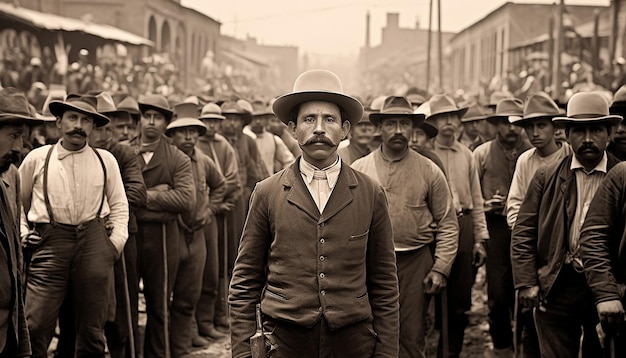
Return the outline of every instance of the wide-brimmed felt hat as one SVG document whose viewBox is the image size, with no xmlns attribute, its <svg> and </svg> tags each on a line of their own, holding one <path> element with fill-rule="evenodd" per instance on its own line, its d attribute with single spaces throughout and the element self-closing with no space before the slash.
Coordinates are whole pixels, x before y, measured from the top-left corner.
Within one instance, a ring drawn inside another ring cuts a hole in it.
<svg viewBox="0 0 626 358">
<path fill-rule="evenodd" d="M 257 100 L 251 103 L 253 109 L 252 113 L 253 117 L 262 116 L 274 116 L 274 114 L 271 107 L 266 105 L 263 101 Z"/>
<path fill-rule="evenodd" d="M 468 110 L 468 107 L 463 107 L 459 108 L 451 97 L 442 94 L 438 94 L 431 97 L 429 101 L 430 113 L 427 119 L 430 119 L 435 116 L 448 113 L 452 113 L 457 114 L 461 119 Z"/>
<path fill-rule="evenodd" d="M 151 109 L 159 112 L 163 114 L 169 122 L 172 118 L 173 112 L 170 107 L 168 100 L 164 96 L 155 94 L 150 94 L 139 98 L 138 102 L 138 106 L 141 113 Z"/>
<path fill-rule="evenodd" d="M 524 103 L 522 100 L 515 98 L 508 98 L 500 100 L 498 103 L 494 114 L 487 116 L 487 121 L 492 124 L 496 125 L 503 119 L 509 121 L 512 119 L 509 117 L 523 117 L 524 109 Z"/>
<path fill-rule="evenodd" d="M 382 96 L 375 97 L 372 101 L 369 107 L 368 107 L 370 111 L 375 112 L 379 112 L 381 108 L 387 97 L 388 96 L 380 95 Z"/>
<path fill-rule="evenodd" d="M 487 114 L 483 111 L 481 106 L 476 103 L 471 103 L 473 104 L 470 104 L 467 111 L 463 117 L 461 118 L 461 122 L 463 123 L 475 121 L 480 120 L 484 120 L 487 116 Z"/>
<path fill-rule="evenodd" d="M 495 109 L 497 105 L 501 100 L 514 98 L 512 94 L 510 92 L 500 91 L 495 91 L 490 95 L 489 102 L 486 106 L 493 109 Z"/>
<path fill-rule="evenodd" d="M 388 96 L 385 100 L 380 111 L 369 115 L 369 118 L 372 124 L 377 125 L 387 118 L 392 118 L 405 117 L 411 119 L 414 127 L 420 126 L 423 122 L 425 118 L 425 115 L 420 113 L 414 113 L 412 105 L 405 97 L 395 96 Z"/>
<path fill-rule="evenodd" d="M 354 125 L 367 124 L 372 125 L 374 124 L 370 121 L 369 116 L 370 114 L 375 113 L 375 112 L 368 109 L 365 109 L 362 116 L 361 120 L 360 120 Z"/>
<path fill-rule="evenodd" d="M 96 108 L 99 113 L 108 116 L 109 114 L 117 112 L 117 109 L 114 103 L 114 101 L 110 94 L 106 92 L 101 92 L 95 96 L 97 103 Z"/>
<path fill-rule="evenodd" d="M 89 95 L 69 94 L 65 101 L 51 101 L 48 107 L 51 113 L 56 117 L 62 117 L 65 112 L 69 110 L 74 111 L 88 115 L 92 117 L 96 127 L 100 127 L 109 123 L 109 118 L 97 112 L 97 100 L 95 96 Z"/>
<path fill-rule="evenodd" d="M 567 115 L 564 117 L 556 117 L 552 119 L 556 123 L 563 123 L 568 124 L 596 122 L 605 122 L 611 124 L 617 124 L 622 121 L 622 116 L 618 115 L 610 114 L 609 109 L 609 103 L 603 95 L 597 92 L 580 92 L 573 95 L 568 102 L 567 111 Z"/>
<path fill-rule="evenodd" d="M 223 115 L 230 114 L 234 114 L 239 116 L 243 121 L 244 126 L 250 124 L 252 120 L 252 106 L 247 101 L 243 100 L 238 100 L 236 101 L 227 101 L 221 104 L 220 108 Z"/>
<path fill-rule="evenodd" d="M 204 123 L 198 119 L 200 113 L 196 104 L 187 102 L 183 102 L 178 104 L 174 106 L 174 119 L 170 122 L 166 128 L 165 135 L 170 136 L 177 128 L 190 127 L 195 127 L 198 129 L 200 136 L 204 136 L 207 130 L 207 129 Z"/>
<path fill-rule="evenodd" d="M 219 106 L 215 103 L 212 102 L 207 104 L 202 108 L 199 118 L 200 120 L 205 119 L 217 119 L 224 120 L 225 118 L 222 114 L 220 106 Z"/>
<path fill-rule="evenodd" d="M 63 89 L 51 89 L 48 93 L 42 109 L 42 119 L 47 122 L 52 122 L 56 121 L 56 117 L 50 112 L 49 105 L 52 101 L 65 101 L 67 96 L 67 92 Z"/>
<path fill-rule="evenodd" d="M 128 96 L 123 99 L 117 104 L 117 110 L 118 114 L 121 113 L 128 113 L 132 120 L 139 121 L 140 117 L 140 112 L 138 102 L 132 97 Z"/>
<path fill-rule="evenodd" d="M 419 125 L 419 129 L 420 128 L 425 132 L 429 139 L 435 138 L 438 134 L 438 128 L 434 125 L 426 121 L 423 122 L 423 123 Z"/>
<path fill-rule="evenodd" d="M 417 105 L 417 106 L 421 105 L 426 102 L 426 98 L 425 97 L 421 95 L 416 93 L 411 93 L 413 94 L 408 94 L 406 97 L 409 102 L 413 105 Z"/>
<path fill-rule="evenodd" d="M 31 112 L 27 98 L 22 92 L 14 88 L 5 88 L 0 90 L 0 123 L 6 124 L 10 123 L 13 124 L 22 124 L 30 126 L 38 125 L 43 123 L 42 120 L 36 118 Z"/>
<path fill-rule="evenodd" d="M 338 106 L 346 113 L 347 119 L 351 124 L 355 124 L 362 118 L 363 110 L 362 104 L 354 98 L 344 93 L 342 83 L 337 75 L 327 70 L 310 70 L 299 75 L 294 84 L 292 92 L 281 96 L 273 103 L 273 111 L 280 120 L 286 124 L 292 120 L 290 114 L 294 108 L 303 103 L 313 101 L 322 101 L 334 103 Z"/>
<path fill-rule="evenodd" d="M 525 103 L 523 111 L 523 118 L 514 117 L 510 117 L 510 123 L 523 127 L 527 123 L 532 120 L 543 118 L 551 119 L 558 116 L 562 115 L 559 106 L 544 92 L 539 92 L 530 96 Z"/>
</svg>

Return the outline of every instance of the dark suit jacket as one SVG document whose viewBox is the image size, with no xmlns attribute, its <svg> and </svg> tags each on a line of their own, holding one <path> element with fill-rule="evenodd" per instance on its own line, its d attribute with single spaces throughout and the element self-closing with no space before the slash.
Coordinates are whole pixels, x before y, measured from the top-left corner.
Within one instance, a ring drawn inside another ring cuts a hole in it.
<svg viewBox="0 0 626 358">
<path fill-rule="evenodd" d="M 511 252 L 514 283 L 516 288 L 521 288 L 539 285 L 543 296 L 547 297 L 563 265 L 568 248 L 569 232 L 575 214 L 577 202 L 577 191 L 575 174 L 570 168 L 573 155 L 569 155 L 560 162 L 540 168 L 533 177 L 522 205 L 512 235 Z M 607 153 L 608 158 L 607 171 L 619 162 L 613 155 Z"/>
<path fill-rule="evenodd" d="M 624 291 L 620 292 L 619 285 L 626 284 L 626 161 L 617 165 L 608 173 L 591 203 L 585 221 L 581 230 L 580 241 L 580 250 L 588 283 L 598 303 L 611 300 L 621 299 L 625 302 Z"/>
<path fill-rule="evenodd" d="M 365 175 L 352 169 L 344 162 L 339 177 L 323 213 L 320 213 L 303 180 L 297 159 L 294 164 L 257 185 L 251 199 L 250 209 L 241 240 L 230 289 L 231 328 L 233 357 L 250 357 L 249 339 L 255 332 L 255 304 L 261 302 L 262 312 L 269 317 L 311 328 L 323 314 L 331 330 L 368 319 L 373 319 L 373 326 L 378 336 L 375 357 L 398 357 L 398 289 L 392 231 L 385 194 L 382 188 Z"/>
<path fill-rule="evenodd" d="M 4 234 L 0 234 L 0 303 L 0 348 L 0 352 L 7 356 L 23 357 L 31 355 L 30 338 L 24 313 L 21 271 L 22 263 L 19 230 L 11 209 L 4 183 L 0 178 L 0 210 L 2 230 Z M 14 343 L 16 348 L 13 352 L 6 349 L 10 342 Z"/>
<path fill-rule="evenodd" d="M 138 222 L 147 222 L 160 223 L 176 221 L 179 214 L 189 215 L 191 210 L 195 207 L 196 201 L 194 181 L 192 173 L 191 162 L 188 156 L 162 138 L 156 148 L 150 162 L 146 164 L 141 154 L 137 153 L 147 191 L 147 200 L 146 205 L 135 210 Z M 158 185 L 168 185 L 169 190 L 155 189 Z M 138 145 L 139 138 L 130 142 L 131 147 Z"/>
</svg>

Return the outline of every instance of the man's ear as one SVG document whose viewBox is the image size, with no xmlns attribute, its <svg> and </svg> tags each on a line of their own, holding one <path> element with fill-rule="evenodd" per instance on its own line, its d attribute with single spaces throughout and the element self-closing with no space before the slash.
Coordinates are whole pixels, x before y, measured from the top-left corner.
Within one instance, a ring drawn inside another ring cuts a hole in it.
<svg viewBox="0 0 626 358">
<path fill-rule="evenodd" d="M 295 129 L 296 129 L 296 125 L 293 121 L 289 121 L 287 125 L 290 132 L 293 137 L 296 138 Z"/>
<path fill-rule="evenodd" d="M 350 131 L 351 126 L 350 122 L 346 120 L 342 124 L 342 140 L 346 139 L 347 136 Z"/>
</svg>

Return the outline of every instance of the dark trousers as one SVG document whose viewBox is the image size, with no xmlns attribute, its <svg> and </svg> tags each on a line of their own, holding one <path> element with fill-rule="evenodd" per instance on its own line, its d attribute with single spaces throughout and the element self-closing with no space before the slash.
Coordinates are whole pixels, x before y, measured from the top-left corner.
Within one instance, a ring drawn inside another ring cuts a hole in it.
<svg viewBox="0 0 626 358">
<path fill-rule="evenodd" d="M 521 327 L 521 347 L 522 357 L 527 358 L 540 358 L 540 352 L 539 343 L 532 310 L 523 310 L 518 313 L 517 321 L 518 327 Z"/>
<path fill-rule="evenodd" d="M 210 223 L 206 225 L 204 232 L 206 247 L 206 259 L 205 266 L 202 278 L 202 286 L 200 298 L 197 305 L 196 312 L 196 318 L 199 335 L 207 335 L 208 329 L 214 325 L 215 308 L 217 300 L 219 281 L 219 266 L 218 237 L 218 227 L 216 217 Z"/>
<path fill-rule="evenodd" d="M 165 357 L 165 317 L 168 313 L 170 300 L 178 270 L 179 256 L 179 242 L 183 240 L 177 222 L 162 223 L 138 222 L 137 242 L 138 252 L 138 265 L 140 276 L 143 279 L 147 318 L 143 350 L 143 358 Z M 166 241 L 168 273 L 167 278 L 167 292 L 164 291 L 165 276 L 164 271 L 163 236 L 163 224 L 166 229 Z"/>
<path fill-rule="evenodd" d="M 308 328 L 281 321 L 267 319 L 264 323 L 265 332 L 272 332 L 270 340 L 277 346 L 270 356 L 274 358 L 359 358 L 372 357 L 376 344 L 376 339 L 371 321 L 367 320 L 359 322 L 331 331 L 325 319 L 322 317 L 319 322 L 312 327 Z"/>
<path fill-rule="evenodd" d="M 449 357 L 458 357 L 463 349 L 464 331 L 469 322 L 467 313 L 471 308 L 471 293 L 477 270 L 472 264 L 473 256 L 474 235 L 473 230 L 473 223 L 471 214 L 467 214 L 458 218 L 459 226 L 459 244 L 457 254 L 447 281 L 448 305 L 448 315 Z M 438 357 L 443 357 L 443 348 L 442 335 L 440 335 L 438 347 Z M 436 300 L 438 321 L 442 319 L 441 312 L 441 299 Z"/>
<path fill-rule="evenodd" d="M 430 298 L 424 291 L 423 281 L 433 265 L 433 257 L 428 246 L 416 250 L 405 252 L 396 252 L 397 270 L 399 283 L 400 321 L 399 358 L 405 358 L 424 357 L 425 351 L 425 321 L 427 314 Z"/>
<path fill-rule="evenodd" d="M 535 309 L 535 318 L 541 353 L 545 357 L 579 357 L 581 333 L 584 337 L 582 345 L 582 357 L 602 357 L 602 351 L 596 331 L 596 325 L 599 321 L 593 297 L 588 287 L 584 274 L 576 272 L 571 265 L 564 265 L 561 270 L 548 296 L 544 301 L 544 310 Z"/>
<path fill-rule="evenodd" d="M 72 295 L 76 330 L 76 338 L 75 357 L 104 357 L 105 346 L 104 335 L 104 327 L 107 316 L 109 289 L 113 266 L 117 252 L 107 235 L 103 223 L 95 220 L 78 226 L 44 224 L 35 226 L 43 239 L 41 244 L 32 255 L 28 273 L 25 310 L 31 338 L 33 357 L 47 358 L 47 349 L 53 335 L 60 308 L 68 292 Z"/>
<path fill-rule="evenodd" d="M 196 230 L 193 234 L 189 234 L 180 243 L 180 260 L 173 290 L 173 296 L 171 304 L 171 322 L 170 337 L 172 357 L 174 358 L 181 357 L 187 354 L 192 345 L 193 334 L 192 329 L 196 306 L 200 297 L 202 286 L 202 278 L 204 270 L 206 258 L 206 247 L 204 235 L 204 230 Z"/>
<path fill-rule="evenodd" d="M 137 249 L 134 234 L 130 234 L 124 248 L 124 254 L 126 269 L 125 277 L 121 258 L 114 263 L 114 293 L 115 299 L 111 300 L 114 305 L 109 304 L 109 308 L 114 311 L 108 314 L 109 318 L 105 324 L 105 330 L 106 342 L 111 358 L 118 358 L 131 357 L 131 350 L 137 351 L 138 343 L 137 329 L 138 319 L 138 277 L 136 264 L 137 260 Z M 76 330 L 74 324 L 75 319 L 73 309 L 72 295 L 68 295 L 61 307 L 59 315 L 59 335 L 55 357 L 71 357 L 74 351 Z M 131 331 L 128 324 L 127 299 L 130 304 L 130 318 L 135 341 L 135 347 L 130 347 L 130 337 Z M 126 285 L 128 285 L 129 299 L 126 295 Z"/>
<path fill-rule="evenodd" d="M 514 288 L 513 283 L 510 251 L 511 239 L 511 232 L 507 225 L 505 216 L 494 214 L 486 214 L 487 227 L 490 235 L 490 239 L 487 244 L 487 248 L 488 258 L 486 264 L 488 300 L 490 331 L 494 346 L 497 349 L 512 348 L 512 315 L 514 307 Z"/>
</svg>

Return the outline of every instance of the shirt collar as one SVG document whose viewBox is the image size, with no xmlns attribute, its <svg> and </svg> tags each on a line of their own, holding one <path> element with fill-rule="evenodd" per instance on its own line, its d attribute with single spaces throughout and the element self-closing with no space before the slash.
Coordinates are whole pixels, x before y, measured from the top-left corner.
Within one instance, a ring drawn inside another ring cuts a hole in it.
<svg viewBox="0 0 626 358">
<path fill-rule="evenodd" d="M 450 146 L 447 146 L 441 143 L 435 139 L 434 141 L 434 145 L 436 149 L 458 151 L 460 144 L 459 142 L 455 140 Z"/>
<path fill-rule="evenodd" d="M 326 172 L 327 180 L 329 186 L 332 190 L 336 184 L 338 180 L 339 174 L 341 170 L 341 161 L 339 156 L 337 154 L 337 158 L 334 163 L 327 167 L 322 169 L 319 169 L 302 158 L 299 163 L 299 167 L 300 171 L 308 185 L 313 181 L 313 174 L 315 170 L 322 170 Z"/>
<path fill-rule="evenodd" d="M 605 151 L 601 160 L 590 172 L 587 172 L 584 167 L 577 158 L 575 154 L 573 156 L 570 168 L 573 171 L 577 169 L 580 169 L 587 174 L 590 174 L 596 171 L 604 173 L 607 173 L 608 157 Z"/>
<path fill-rule="evenodd" d="M 75 151 L 70 151 L 63 147 L 62 143 L 62 139 L 61 139 L 56 146 L 57 153 L 58 157 L 58 160 L 62 160 L 71 155 L 78 154 L 80 154 L 86 151 L 89 146 L 88 144 L 85 144 L 82 148 Z"/>
</svg>

